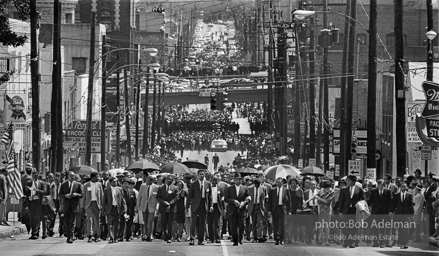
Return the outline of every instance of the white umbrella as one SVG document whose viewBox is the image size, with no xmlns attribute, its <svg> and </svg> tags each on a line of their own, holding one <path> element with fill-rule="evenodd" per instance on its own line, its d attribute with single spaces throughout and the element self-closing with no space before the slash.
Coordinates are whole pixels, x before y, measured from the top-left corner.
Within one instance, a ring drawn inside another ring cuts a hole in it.
<svg viewBox="0 0 439 256">
<path fill-rule="evenodd" d="M 292 175 L 290 176 L 295 177 L 300 176 L 301 172 L 297 168 L 287 165 L 276 165 L 268 168 L 264 171 L 265 177 L 270 179 L 285 178 L 289 175 Z"/>
</svg>

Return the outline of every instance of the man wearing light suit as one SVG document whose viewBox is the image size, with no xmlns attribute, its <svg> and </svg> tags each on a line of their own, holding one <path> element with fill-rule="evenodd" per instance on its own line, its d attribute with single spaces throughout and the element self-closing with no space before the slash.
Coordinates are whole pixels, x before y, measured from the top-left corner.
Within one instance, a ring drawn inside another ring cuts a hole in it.
<svg viewBox="0 0 439 256">
<path fill-rule="evenodd" d="M 109 180 L 110 186 L 107 187 L 104 192 L 103 203 L 103 210 L 107 218 L 108 227 L 110 236 L 110 240 L 109 243 L 118 243 L 117 237 L 118 233 L 119 221 L 120 217 L 126 213 L 126 203 L 123 195 L 122 188 L 116 186 L 116 180 L 114 177 L 110 177 Z"/>
<path fill-rule="evenodd" d="M 98 173 L 91 173 L 90 177 L 92 177 L 90 181 L 84 184 L 83 188 L 84 192 L 84 207 L 86 215 L 86 219 L 87 231 L 89 232 L 88 237 L 88 241 L 89 243 L 93 241 L 92 236 L 94 236 L 94 241 L 99 243 L 100 239 L 100 226 L 99 222 L 100 212 L 102 208 L 103 192 L 102 184 L 98 182 Z"/>
<path fill-rule="evenodd" d="M 209 181 L 204 180 L 205 175 L 204 170 L 198 170 L 198 179 L 190 185 L 188 192 L 188 196 L 186 206 L 186 212 L 191 206 L 191 238 L 190 245 L 194 245 L 194 239 L 195 229 L 198 225 L 198 245 L 204 245 L 203 241 L 205 234 L 205 227 L 206 215 L 210 210 L 212 206 L 212 202 L 211 193 L 212 189 L 211 184 Z"/>
<path fill-rule="evenodd" d="M 248 213 L 251 218 L 253 230 L 252 229 L 253 238 L 253 242 L 263 242 L 263 235 L 262 231 L 263 227 L 263 217 L 265 213 L 265 199 L 267 194 L 266 191 L 265 186 L 261 186 L 261 180 L 256 178 L 253 182 L 253 185 L 248 188 L 249 194 L 251 199 L 248 205 Z"/>
<path fill-rule="evenodd" d="M 64 219 L 65 235 L 67 238 L 67 243 L 73 243 L 73 235 L 75 227 L 75 221 L 76 215 L 79 211 L 79 201 L 83 196 L 82 187 L 81 183 L 74 180 L 75 173 L 69 171 L 68 176 L 68 180 L 61 184 L 59 196 L 62 203 L 60 208 L 64 214 Z"/>
<path fill-rule="evenodd" d="M 143 240 L 148 242 L 152 242 L 152 233 L 153 229 L 154 217 L 157 206 L 157 193 L 159 186 L 153 183 L 153 176 L 146 176 L 146 183 L 142 184 L 140 188 L 139 195 L 137 199 L 137 204 L 143 216 L 144 223 L 143 228 Z"/>
</svg>

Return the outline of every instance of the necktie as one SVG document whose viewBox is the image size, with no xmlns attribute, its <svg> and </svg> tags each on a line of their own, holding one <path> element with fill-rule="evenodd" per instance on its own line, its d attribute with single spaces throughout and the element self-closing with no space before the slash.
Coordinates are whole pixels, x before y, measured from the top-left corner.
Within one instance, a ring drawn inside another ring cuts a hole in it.
<svg viewBox="0 0 439 256">
<path fill-rule="evenodd" d="M 73 185 L 72 187 L 72 182 L 69 182 L 69 186 L 70 194 L 72 193 L 72 189 Z"/>
<path fill-rule="evenodd" d="M 382 196 L 383 191 L 381 189 L 380 192 L 380 196 Z"/>
<path fill-rule="evenodd" d="M 150 186 L 149 185 L 145 186 L 147 187 L 146 191 L 147 189 L 147 198 L 146 196 L 148 202 L 149 200 L 149 195 L 150 191 L 148 190 L 150 190 Z"/>
<path fill-rule="evenodd" d="M 255 204 L 258 204 L 258 188 L 255 188 L 254 201 Z"/>
<path fill-rule="evenodd" d="M 402 203 L 404 201 L 405 197 L 405 193 L 402 193 Z"/>
</svg>

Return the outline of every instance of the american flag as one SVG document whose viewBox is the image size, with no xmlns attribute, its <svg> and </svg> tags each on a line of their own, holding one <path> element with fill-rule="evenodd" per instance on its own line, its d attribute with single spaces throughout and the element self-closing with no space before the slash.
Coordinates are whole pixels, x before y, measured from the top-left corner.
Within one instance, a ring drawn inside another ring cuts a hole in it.
<svg viewBox="0 0 439 256">
<path fill-rule="evenodd" d="M 16 156 L 15 151 L 14 151 L 11 146 L 7 168 L 6 168 L 8 173 L 7 177 L 7 181 L 11 190 L 16 197 L 18 199 L 19 199 L 24 196 L 21 181 L 21 176 L 19 171 L 16 165 Z"/>
<path fill-rule="evenodd" d="M 7 146 L 12 138 L 13 132 L 12 128 L 13 130 L 13 125 L 14 124 L 10 123 L 7 128 L 1 140 L 0 141 L 5 144 L 6 144 Z"/>
</svg>

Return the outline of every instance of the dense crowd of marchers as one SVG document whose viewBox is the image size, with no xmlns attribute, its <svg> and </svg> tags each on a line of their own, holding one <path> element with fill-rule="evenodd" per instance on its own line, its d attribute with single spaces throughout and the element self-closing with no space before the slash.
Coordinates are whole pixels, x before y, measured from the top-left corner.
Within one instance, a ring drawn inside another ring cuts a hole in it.
<svg viewBox="0 0 439 256">
<path fill-rule="evenodd" d="M 121 170 L 113 177 L 107 172 L 81 176 L 72 172 L 49 174 L 46 181 L 31 167 L 27 167 L 22 176 L 22 184 L 24 189 L 23 210 L 19 220 L 26 225 L 31 239 L 38 239 L 41 232 L 43 239 L 55 236 L 55 220 L 59 218 L 58 236 L 67 238 L 67 243 L 87 238 L 90 243 L 106 240 L 112 243 L 141 239 L 148 242 L 154 239 L 161 239 L 168 243 L 179 242 L 185 239 L 191 244 L 218 243 L 223 239 L 230 239 L 237 246 L 245 241 L 262 243 L 273 238 L 276 245 L 287 243 L 314 243 L 328 245 L 332 243 L 341 244 L 345 247 L 356 247 L 361 241 L 373 246 L 388 247 L 397 244 L 405 250 L 410 240 L 419 241 L 430 235 L 436 236 L 435 223 L 439 203 L 438 176 L 430 175 L 425 179 L 421 178 L 419 171 L 403 180 L 399 178 L 395 180 L 388 176 L 379 181 L 362 180 L 350 175 L 336 182 L 326 177 L 306 176 L 300 179 L 293 177 L 279 178 L 274 180 L 266 179 L 263 174 L 242 177 L 239 173 L 216 170 L 213 175 L 205 170 L 180 175 L 164 174 L 152 175 L 146 171 L 133 173 Z M 3 174 L 0 178 L 0 187 L 3 191 L 5 183 Z"/>
</svg>

